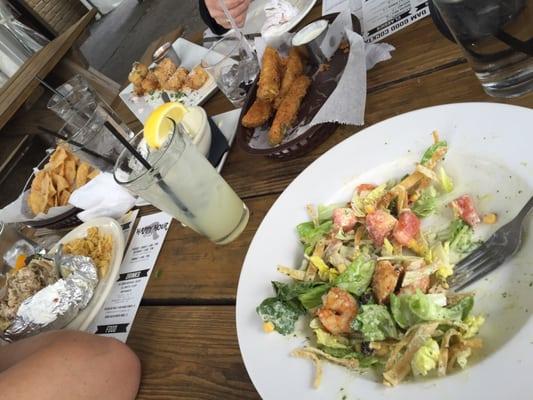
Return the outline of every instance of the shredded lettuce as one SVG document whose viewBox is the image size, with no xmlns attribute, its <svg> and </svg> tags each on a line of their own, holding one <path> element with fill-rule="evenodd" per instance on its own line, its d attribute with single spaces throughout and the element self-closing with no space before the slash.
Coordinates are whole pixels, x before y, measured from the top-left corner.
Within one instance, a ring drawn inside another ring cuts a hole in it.
<svg viewBox="0 0 533 400">
<path fill-rule="evenodd" d="M 338 208 L 346 207 L 346 203 L 336 203 L 338 204 L 323 205 L 319 205 L 318 208 L 318 221 L 321 223 L 332 219 L 333 211 Z"/>
<path fill-rule="evenodd" d="M 289 283 L 273 281 L 272 284 L 277 297 L 286 302 L 293 302 L 294 308 L 302 308 L 306 310 L 316 307 L 322 303 L 321 296 L 331 287 L 327 284 L 316 282 L 293 282 Z"/>
<path fill-rule="evenodd" d="M 346 337 L 333 335 L 320 328 L 313 330 L 316 336 L 317 344 L 320 348 L 326 347 L 332 349 L 349 349 L 352 351 L 354 350 L 349 347 L 349 341 Z"/>
<path fill-rule="evenodd" d="M 300 307 L 296 306 L 294 302 L 286 302 L 276 297 L 272 297 L 264 300 L 256 309 L 257 312 L 264 322 L 271 322 L 274 326 L 275 330 L 284 335 L 290 334 L 294 331 L 295 323 L 303 312 Z"/>
<path fill-rule="evenodd" d="M 428 372 L 436 368 L 439 360 L 440 352 L 439 346 L 437 342 L 433 339 L 429 338 L 416 352 L 411 362 L 411 367 L 414 375 L 419 375 L 426 376 Z"/>
<path fill-rule="evenodd" d="M 457 253 L 464 254 L 468 253 L 472 251 L 480 245 L 479 241 L 474 241 L 474 231 L 472 227 L 471 227 L 462 220 L 458 219 L 452 221 L 450 225 L 450 250 L 451 250 Z"/>
<path fill-rule="evenodd" d="M 362 197 L 355 191 L 352 199 L 351 204 L 352 209 L 357 217 L 365 217 L 367 213 L 374 211 L 379 201 L 385 194 L 387 190 L 387 184 L 382 184 L 369 192 L 366 196 Z"/>
<path fill-rule="evenodd" d="M 471 311 L 474 305 L 474 296 L 467 296 L 460 300 L 459 302 L 452 306 L 445 308 L 444 317 L 450 320 L 463 320 L 463 321 L 467 318 Z"/>
<path fill-rule="evenodd" d="M 452 180 L 446 172 L 442 166 L 438 169 L 437 178 L 440 185 L 440 186 L 445 193 L 449 193 L 453 191 L 454 187 L 453 181 Z"/>
<path fill-rule="evenodd" d="M 438 207 L 437 192 L 433 186 L 430 186 L 422 192 L 421 197 L 412 205 L 411 210 L 419 217 L 426 217 L 434 213 Z"/>
<path fill-rule="evenodd" d="M 386 238 L 384 238 L 383 246 L 382 247 L 381 252 L 381 256 L 393 256 L 394 252 L 394 248 L 390 241 Z"/>
<path fill-rule="evenodd" d="M 469 313 L 473 306 L 473 296 L 466 297 L 452 307 L 442 307 L 429 295 L 424 295 L 419 289 L 415 294 L 409 295 L 401 295 L 397 296 L 391 293 L 390 299 L 391 311 L 394 319 L 399 326 L 405 329 L 419 323 L 431 321 L 448 320 L 463 320 Z"/>
<path fill-rule="evenodd" d="M 453 265 L 450 261 L 450 253 L 449 242 L 438 242 L 431 248 L 432 260 L 433 264 L 435 268 L 435 274 L 436 278 L 440 280 L 444 280 L 453 274 Z"/>
<path fill-rule="evenodd" d="M 394 322 L 386 306 L 369 304 L 361 306 L 361 310 L 357 316 L 353 321 L 351 325 L 353 329 L 362 333 L 365 340 L 368 341 L 381 341 L 390 338 L 398 338 L 398 331 Z"/>
<path fill-rule="evenodd" d="M 480 315 L 481 316 L 467 316 L 464 321 L 467 326 L 467 330 L 463 336 L 464 339 L 469 339 L 477 335 L 481 327 L 484 323 L 485 322 L 485 318 L 484 317 Z"/>
<path fill-rule="evenodd" d="M 480 241 L 474 240 L 474 229 L 460 219 L 454 219 L 450 224 L 448 228 L 438 233 L 436 239 L 443 241 L 448 241 L 449 245 L 450 251 L 460 254 L 468 254 L 480 245 Z"/>
<path fill-rule="evenodd" d="M 337 278 L 339 274 L 337 269 L 328 267 L 328 266 L 323 259 L 317 256 L 313 256 L 308 259 L 318 270 L 318 275 L 321 280 L 325 282 L 333 282 Z"/>
<path fill-rule="evenodd" d="M 424 153 L 420 163 L 425 166 L 432 158 L 436 151 L 444 147 L 447 147 L 447 142 L 445 141 L 438 141 L 438 142 L 429 147 Z"/>
<path fill-rule="evenodd" d="M 335 281 L 335 286 L 339 287 L 357 296 L 362 295 L 369 285 L 372 279 L 375 267 L 375 261 L 366 257 L 361 255 L 352 262 L 343 273 L 338 276 Z"/>
<path fill-rule="evenodd" d="M 309 310 L 317 307 L 322 304 L 322 296 L 329 290 L 330 286 L 326 284 L 317 284 L 317 285 L 302 293 L 297 297 L 305 309 Z"/>
<path fill-rule="evenodd" d="M 332 221 L 327 221 L 322 223 L 316 227 L 312 222 L 308 222 L 302 223 L 297 226 L 297 231 L 299 238 L 301 242 L 305 247 L 305 253 L 309 255 L 312 253 L 313 249 L 317 242 L 321 239 L 331 230 L 333 223 Z"/>
</svg>

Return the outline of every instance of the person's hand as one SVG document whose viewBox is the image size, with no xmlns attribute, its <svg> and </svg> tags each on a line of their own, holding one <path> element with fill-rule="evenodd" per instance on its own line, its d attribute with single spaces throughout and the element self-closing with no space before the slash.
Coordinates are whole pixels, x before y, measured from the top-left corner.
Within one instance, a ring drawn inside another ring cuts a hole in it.
<svg viewBox="0 0 533 400">
<path fill-rule="evenodd" d="M 238 27 L 243 27 L 245 20 L 247 11 L 249 7 L 251 0 L 223 0 L 232 17 L 233 17 Z M 220 0 L 205 0 L 206 6 L 211 16 L 218 24 L 227 29 L 231 29 L 231 25 L 225 14 L 220 4 Z"/>
</svg>

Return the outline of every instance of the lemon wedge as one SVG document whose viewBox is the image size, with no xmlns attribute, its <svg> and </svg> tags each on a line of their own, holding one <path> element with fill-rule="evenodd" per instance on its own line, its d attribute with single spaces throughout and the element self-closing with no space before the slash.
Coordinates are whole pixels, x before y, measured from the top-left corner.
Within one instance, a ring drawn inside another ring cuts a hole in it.
<svg viewBox="0 0 533 400">
<path fill-rule="evenodd" d="M 181 103 L 176 102 L 174 103 L 166 103 L 158 107 L 150 114 L 145 123 L 144 130 L 144 138 L 148 146 L 152 148 L 159 148 L 164 144 L 166 139 L 173 131 L 174 126 L 170 119 L 174 120 L 177 123 L 181 122 L 184 116 L 187 112 L 187 108 Z"/>
</svg>

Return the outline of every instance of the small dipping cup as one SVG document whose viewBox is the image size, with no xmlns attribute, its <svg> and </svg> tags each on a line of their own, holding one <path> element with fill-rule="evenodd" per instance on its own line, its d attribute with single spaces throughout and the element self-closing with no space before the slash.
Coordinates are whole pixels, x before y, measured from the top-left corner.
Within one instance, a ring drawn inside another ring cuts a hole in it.
<svg viewBox="0 0 533 400">
<path fill-rule="evenodd" d="M 327 59 L 321 51 L 320 46 L 326 35 L 328 26 L 328 22 L 323 19 L 314 22 L 304 27 L 293 36 L 292 41 L 292 47 L 299 47 L 305 49 L 311 61 L 312 61 L 318 65 L 326 63 Z"/>
</svg>

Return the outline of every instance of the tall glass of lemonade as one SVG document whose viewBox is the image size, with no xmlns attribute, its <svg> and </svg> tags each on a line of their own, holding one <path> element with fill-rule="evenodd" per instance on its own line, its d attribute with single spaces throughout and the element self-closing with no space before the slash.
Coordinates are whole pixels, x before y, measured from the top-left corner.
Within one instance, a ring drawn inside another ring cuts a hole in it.
<svg viewBox="0 0 533 400">
<path fill-rule="evenodd" d="M 226 244 L 237 238 L 246 226 L 249 218 L 249 210 L 235 192 L 196 148 L 179 123 L 187 109 L 177 103 L 168 103 L 157 109 L 146 121 L 144 133 L 137 134 L 130 142 L 148 162 L 152 168 L 146 169 L 127 149 L 122 152 L 115 166 L 114 175 L 117 182 L 184 224 L 218 244 Z"/>
</svg>

